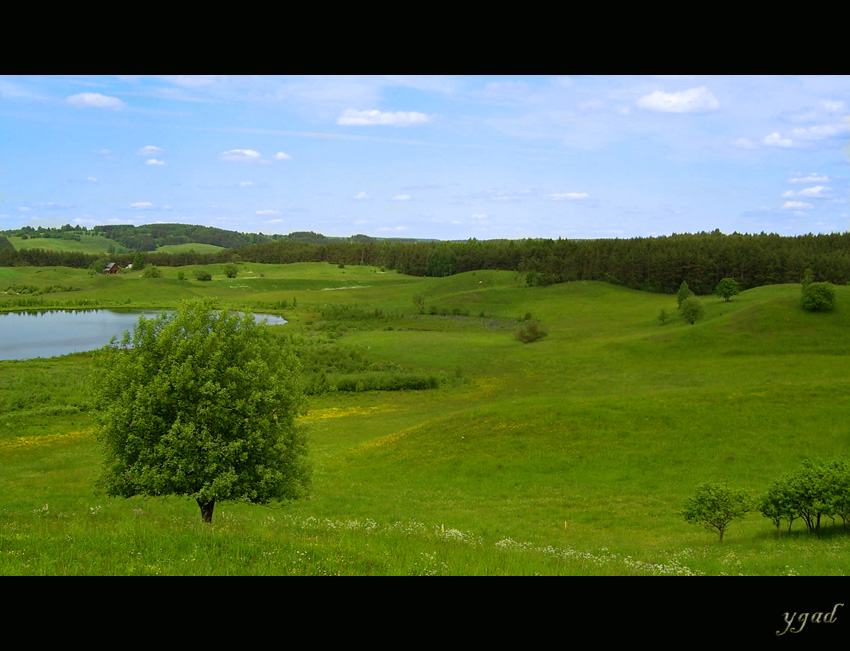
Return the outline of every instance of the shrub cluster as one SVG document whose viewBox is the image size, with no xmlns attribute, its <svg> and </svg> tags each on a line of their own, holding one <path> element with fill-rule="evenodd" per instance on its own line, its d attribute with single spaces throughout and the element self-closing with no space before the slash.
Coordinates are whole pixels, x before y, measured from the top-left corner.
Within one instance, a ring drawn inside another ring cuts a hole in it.
<svg viewBox="0 0 850 651">
<path fill-rule="evenodd" d="M 850 463 L 844 459 L 817 460 L 805 460 L 802 468 L 775 481 L 757 503 L 757 507 L 760 513 L 771 520 L 779 531 L 782 521 L 787 521 L 789 533 L 794 521 L 801 518 L 810 534 L 820 530 L 822 519 L 827 517 L 834 521 L 835 517 L 840 517 L 845 525 L 850 515 Z"/>
<path fill-rule="evenodd" d="M 285 338 L 293 348 L 301 364 L 305 392 L 309 395 L 338 392 L 420 390 L 438 388 L 445 379 L 443 375 L 412 371 L 394 363 L 381 363 L 370 360 L 362 348 L 337 345 L 328 338 L 319 341 L 300 335 L 289 335 Z"/>
<path fill-rule="evenodd" d="M 438 388 L 440 384 L 440 378 L 436 375 L 432 375 L 420 373 L 398 372 L 366 372 L 368 373 L 334 376 L 328 376 L 328 390 L 334 390 L 346 392 L 377 391 L 422 390 Z"/>
<path fill-rule="evenodd" d="M 56 293 L 78 291 L 79 288 L 69 286 L 55 285 L 44 287 L 40 287 L 32 285 L 17 284 L 6 288 L 5 293 L 11 295 L 19 295 L 23 294 L 36 296 L 47 293 Z"/>
</svg>

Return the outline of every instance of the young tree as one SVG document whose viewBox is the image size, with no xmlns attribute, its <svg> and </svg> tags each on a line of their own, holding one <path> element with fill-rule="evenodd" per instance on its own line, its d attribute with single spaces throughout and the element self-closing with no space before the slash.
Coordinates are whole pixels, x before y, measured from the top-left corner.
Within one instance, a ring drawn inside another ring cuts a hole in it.
<svg viewBox="0 0 850 651">
<path fill-rule="evenodd" d="M 679 308 L 682 318 L 688 323 L 692 325 L 699 319 L 704 316 L 704 308 L 700 300 L 693 296 L 692 296 L 683 300 Z"/>
<path fill-rule="evenodd" d="M 736 280 L 727 277 L 722 279 L 715 288 L 715 293 L 727 302 L 730 301 L 731 297 L 740 293 L 740 287 Z"/>
<path fill-rule="evenodd" d="M 152 319 L 141 318 L 133 331 L 105 350 L 93 381 L 94 404 L 98 418 L 98 437 L 106 451 L 101 481 L 109 496 L 183 496 L 197 500 L 204 522 L 210 523 L 216 501 L 239 501 L 264 504 L 271 501 L 295 499 L 305 494 L 309 481 L 304 433 L 294 421 L 304 405 L 297 358 L 288 348 L 270 340 L 268 331 L 249 314 L 240 315 L 218 310 L 210 298 L 184 302 L 175 312 Z"/>
<path fill-rule="evenodd" d="M 714 528 L 719 534 L 719 539 L 722 543 L 724 534 L 731 522 L 742 517 L 752 509 L 753 501 L 749 494 L 745 490 L 731 489 L 718 483 L 706 482 L 696 486 L 694 495 L 686 500 L 681 514 L 687 522 L 701 525 L 710 530 Z"/>
<path fill-rule="evenodd" d="M 425 313 L 425 296 L 422 294 L 415 294 L 412 298 L 413 302 L 419 311 L 420 315 Z"/>
<path fill-rule="evenodd" d="M 695 295 L 689 288 L 687 282 L 683 280 L 677 292 L 677 301 L 679 308 L 684 300 Z"/>
</svg>

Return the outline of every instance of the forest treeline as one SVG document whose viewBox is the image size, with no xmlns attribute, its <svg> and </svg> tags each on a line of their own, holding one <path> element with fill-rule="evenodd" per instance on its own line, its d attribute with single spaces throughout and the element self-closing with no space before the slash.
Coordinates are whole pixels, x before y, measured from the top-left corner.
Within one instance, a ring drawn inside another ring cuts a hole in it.
<svg viewBox="0 0 850 651">
<path fill-rule="evenodd" d="M 743 289 L 769 284 L 798 283 L 807 269 L 812 269 L 815 280 L 841 284 L 850 283 L 850 233 L 786 237 L 773 234 L 724 234 L 717 231 L 710 233 L 684 234 L 646 238 L 578 240 L 552 239 L 442 241 L 438 242 L 356 242 L 307 245 L 283 241 L 264 243 L 234 251 L 244 261 L 278 263 L 311 261 L 344 264 L 368 264 L 419 276 L 445 276 L 474 270 L 491 269 L 523 272 L 529 285 L 542 285 L 578 280 L 601 280 L 645 291 L 675 293 L 684 279 L 696 294 L 712 294 L 721 278 L 734 278 Z"/>
<path fill-rule="evenodd" d="M 785 236 L 774 234 L 724 234 L 718 231 L 643 238 L 578 240 L 556 239 L 438 241 L 399 241 L 358 238 L 332 239 L 319 243 L 312 239 L 279 239 L 234 247 L 214 254 L 145 252 L 144 263 L 165 266 L 235 262 L 273 263 L 322 262 L 351 265 L 365 264 L 419 276 L 446 276 L 468 271 L 491 269 L 521 272 L 529 285 L 543 285 L 578 280 L 600 280 L 650 292 L 675 293 L 684 279 L 695 294 L 711 294 L 722 278 L 734 278 L 742 289 L 771 284 L 800 282 L 806 269 L 812 269 L 815 281 L 842 284 L 850 283 L 850 233 Z M 0 265 L 66 266 L 95 269 L 107 260 L 102 256 L 35 249 L 17 250 L 9 246 L 0 249 Z M 109 255 L 109 260 L 123 264 L 133 262 L 134 253 Z"/>
</svg>

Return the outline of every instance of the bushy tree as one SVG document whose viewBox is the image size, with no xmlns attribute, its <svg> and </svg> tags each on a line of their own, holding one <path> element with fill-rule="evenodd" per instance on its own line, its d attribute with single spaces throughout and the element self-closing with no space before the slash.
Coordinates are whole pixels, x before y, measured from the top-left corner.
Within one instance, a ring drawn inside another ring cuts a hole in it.
<svg viewBox="0 0 850 651">
<path fill-rule="evenodd" d="M 231 263 L 227 263 L 224 268 L 224 273 L 226 277 L 231 279 L 236 278 L 238 273 L 238 269 L 236 265 Z"/>
<path fill-rule="evenodd" d="M 740 489 L 731 489 L 724 485 L 713 482 L 704 482 L 696 487 L 694 495 L 686 500 L 681 514 L 687 522 L 700 525 L 708 529 L 718 531 L 720 543 L 731 522 L 742 517 L 752 509 L 753 501 L 749 493 Z"/>
<path fill-rule="evenodd" d="M 692 325 L 699 319 L 704 316 L 704 308 L 701 301 L 694 296 L 692 296 L 683 300 L 679 308 L 681 316 L 686 322 Z"/>
<path fill-rule="evenodd" d="M 109 496 L 183 496 L 197 500 L 204 522 L 211 522 L 216 501 L 261 503 L 298 498 L 305 494 L 309 478 L 304 433 L 295 420 L 304 405 L 297 358 L 289 348 L 269 339 L 271 335 L 248 314 L 239 315 L 219 310 L 209 298 L 184 302 L 175 312 L 152 319 L 141 318 L 133 331 L 104 350 L 93 383 L 94 404 L 98 418 L 98 437 L 106 453 L 101 481 Z"/>
<path fill-rule="evenodd" d="M 740 287 L 736 280 L 727 277 L 722 279 L 715 288 L 715 293 L 727 302 L 730 301 L 731 297 L 740 293 Z"/>
<path fill-rule="evenodd" d="M 802 304 L 803 308 L 809 311 L 824 311 L 833 310 L 835 303 L 835 289 L 832 284 L 825 282 L 812 282 L 803 285 L 802 298 Z"/>
</svg>

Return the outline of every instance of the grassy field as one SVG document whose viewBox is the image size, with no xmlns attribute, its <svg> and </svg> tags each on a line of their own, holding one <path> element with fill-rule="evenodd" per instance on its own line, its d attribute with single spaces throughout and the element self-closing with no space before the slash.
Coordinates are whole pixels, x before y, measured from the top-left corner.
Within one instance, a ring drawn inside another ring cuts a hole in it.
<svg viewBox="0 0 850 651">
<path fill-rule="evenodd" d="M 760 494 L 780 475 L 797 469 L 804 458 L 850 453 L 847 421 L 850 414 L 850 288 L 838 287 L 836 311 L 812 314 L 801 310 L 799 284 L 750 289 L 728 302 L 705 296 L 706 317 L 692 326 L 675 319 L 662 327 L 656 318 L 661 309 L 676 313 L 675 296 L 644 293 L 593 281 L 527 288 L 516 273 L 483 271 L 444 278 L 416 278 L 372 268 L 314 264 L 274 265 L 240 264 L 237 278 L 225 278 L 222 266 L 211 265 L 212 281 L 195 281 L 193 268 L 162 268 L 162 278 L 145 279 L 137 272 L 108 277 L 70 269 L 22 268 L 0 270 L 0 284 L 59 289 L 43 293 L 0 293 L 0 309 L 67 308 L 78 306 L 169 307 L 192 295 L 214 296 L 231 308 L 282 313 L 290 322 L 272 330 L 282 341 L 296 333 L 337 351 L 349 351 L 378 368 L 396 368 L 443 377 L 440 387 L 426 390 L 334 392 L 312 396 L 304 424 L 309 428 L 314 473 L 312 498 L 278 508 L 223 504 L 212 527 L 202 525 L 195 502 L 177 499 L 107 499 L 93 486 L 99 462 L 84 382 L 92 367 L 92 354 L 0 364 L 0 574 L 223 574 L 466 575 L 477 574 L 642 575 L 842 575 L 850 571 L 850 540 L 839 520 L 813 537 L 799 524 L 783 536 L 758 512 L 732 524 L 721 545 L 715 534 L 686 523 L 678 513 L 698 482 L 716 480 Z M 529 316 L 549 331 L 545 338 L 523 345 L 513 334 Z M 414 295 L 425 296 L 423 314 L 413 302 Z"/>
</svg>

